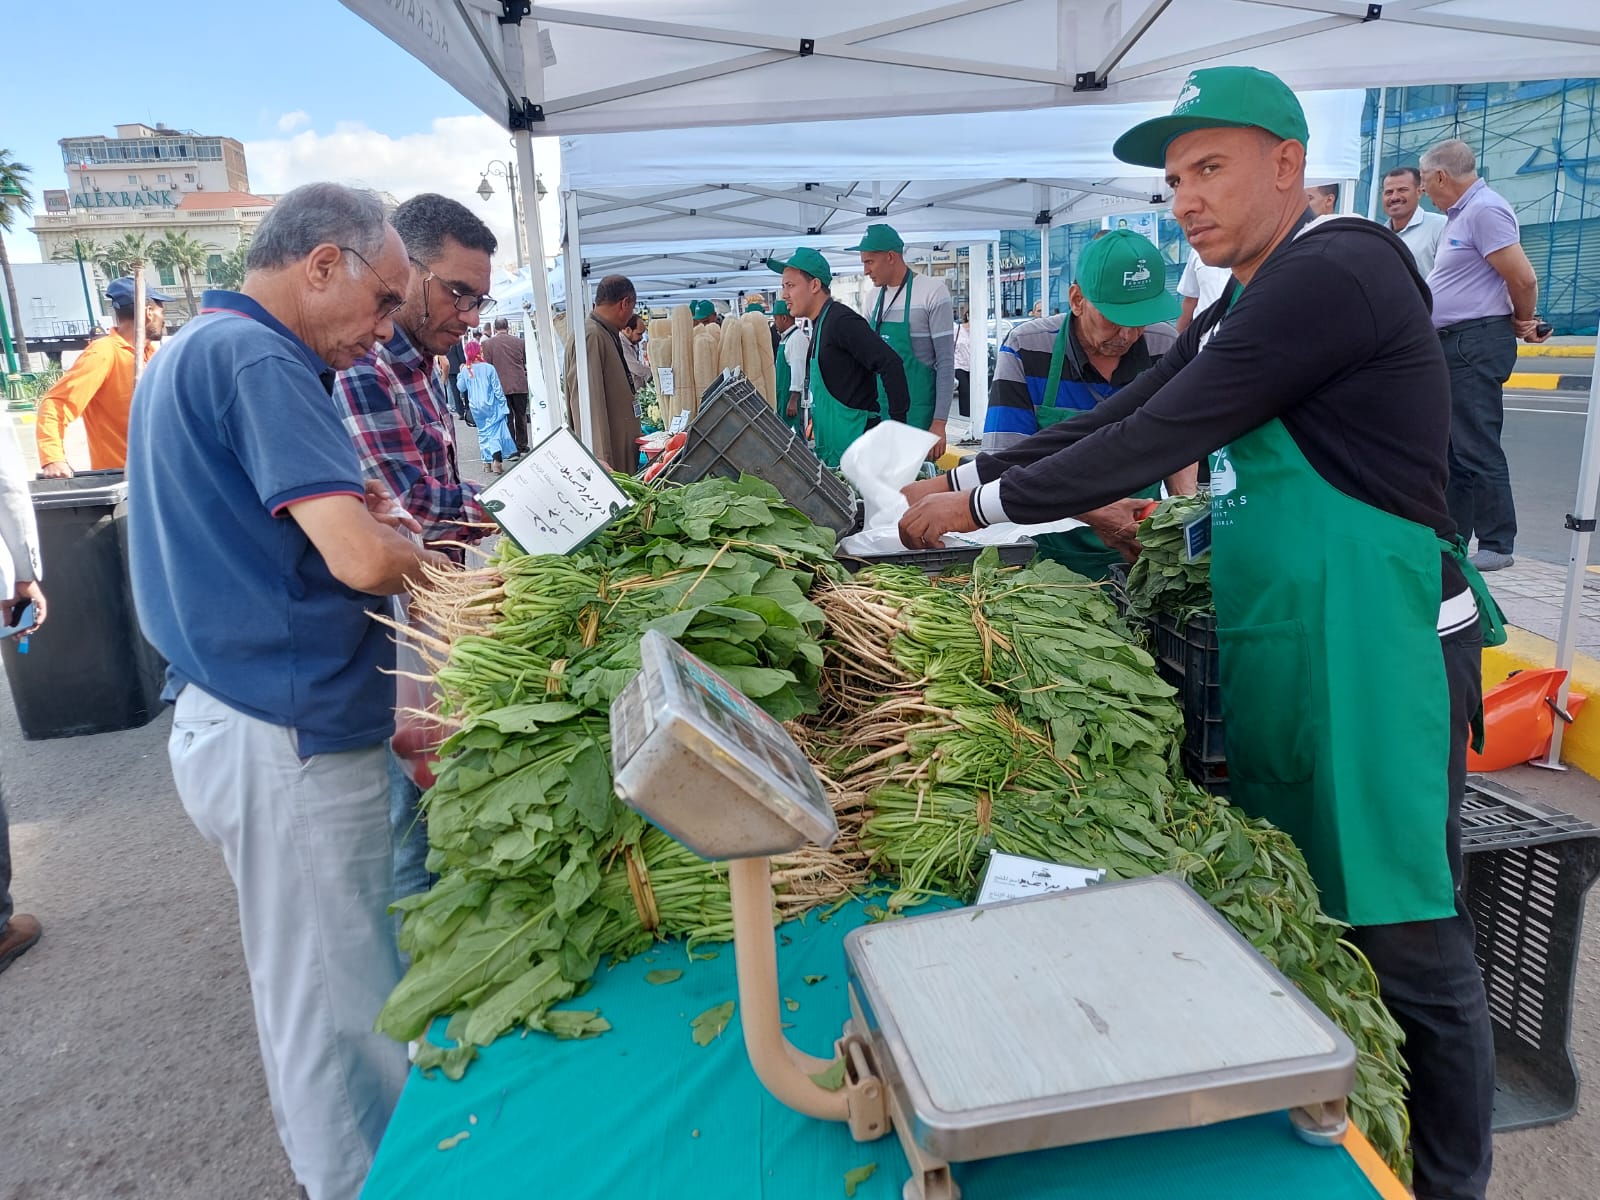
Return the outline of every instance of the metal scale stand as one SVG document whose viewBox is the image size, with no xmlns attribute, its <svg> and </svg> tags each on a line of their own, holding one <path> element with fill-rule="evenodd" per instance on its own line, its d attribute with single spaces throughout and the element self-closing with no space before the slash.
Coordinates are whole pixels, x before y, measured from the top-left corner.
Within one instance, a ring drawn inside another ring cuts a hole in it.
<svg viewBox="0 0 1600 1200">
<path fill-rule="evenodd" d="M 1354 1083 L 1356 1052 L 1350 1041 L 1182 881 L 1167 876 L 1121 882 L 974 908 L 955 909 L 858 928 L 845 938 L 852 1014 L 828 1062 L 800 1052 L 783 1035 L 768 856 L 835 841 L 838 826 L 814 774 L 783 728 L 675 642 L 653 630 L 641 640 L 642 670 L 612 705 L 611 720 L 616 791 L 625 802 L 701 857 L 729 862 L 741 1026 L 750 1060 L 762 1084 L 785 1106 L 821 1119 L 846 1122 L 857 1141 L 874 1141 L 894 1129 L 911 1167 L 905 1200 L 958 1200 L 950 1163 L 1200 1125 L 1289 1108 L 1297 1134 L 1319 1144 L 1336 1145 L 1346 1131 L 1346 1097 Z M 832 1092 L 811 1080 L 843 1060 L 844 1085 Z"/>
</svg>

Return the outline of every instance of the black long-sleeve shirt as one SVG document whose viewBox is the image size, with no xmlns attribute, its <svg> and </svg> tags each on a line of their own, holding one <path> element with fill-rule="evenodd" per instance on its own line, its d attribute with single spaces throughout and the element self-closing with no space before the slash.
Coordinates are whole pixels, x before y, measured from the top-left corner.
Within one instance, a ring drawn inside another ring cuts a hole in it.
<svg viewBox="0 0 1600 1200">
<path fill-rule="evenodd" d="M 831 395 L 847 407 L 867 411 L 878 410 L 876 380 L 882 378 L 887 398 L 890 420 L 905 421 L 909 412 L 909 393 L 903 365 L 899 358 L 865 318 L 845 306 L 830 299 L 815 323 L 810 353 L 819 362 L 824 384 Z"/>
</svg>

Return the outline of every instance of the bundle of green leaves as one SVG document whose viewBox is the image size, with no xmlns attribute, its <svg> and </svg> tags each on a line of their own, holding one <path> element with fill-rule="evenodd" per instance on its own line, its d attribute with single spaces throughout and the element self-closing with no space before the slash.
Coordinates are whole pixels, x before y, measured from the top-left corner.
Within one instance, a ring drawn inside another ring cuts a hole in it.
<svg viewBox="0 0 1600 1200">
<path fill-rule="evenodd" d="M 1173 618 L 1181 629 L 1195 615 L 1214 611 L 1209 577 L 1210 557 L 1206 554 L 1197 561 L 1187 561 L 1184 525 L 1205 511 L 1210 501 L 1200 497 L 1178 496 L 1165 499 L 1140 525 L 1138 535 L 1143 551 L 1128 571 L 1127 588 L 1130 618 L 1149 619 L 1159 614 Z"/>
</svg>

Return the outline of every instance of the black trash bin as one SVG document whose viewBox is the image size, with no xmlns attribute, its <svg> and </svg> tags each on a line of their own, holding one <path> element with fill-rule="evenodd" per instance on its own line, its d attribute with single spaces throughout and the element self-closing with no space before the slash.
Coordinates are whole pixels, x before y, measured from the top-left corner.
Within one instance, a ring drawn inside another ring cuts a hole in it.
<svg viewBox="0 0 1600 1200">
<path fill-rule="evenodd" d="M 3 639 L 0 650 L 22 732 L 27 739 L 44 739 L 127 729 L 147 724 L 161 712 L 165 662 L 142 636 L 136 618 L 128 567 L 126 507 L 128 489 L 120 470 L 85 472 L 66 479 L 37 479 L 31 486 L 40 539 L 48 620 L 32 638 L 28 654 L 19 654 L 16 638 Z"/>
</svg>

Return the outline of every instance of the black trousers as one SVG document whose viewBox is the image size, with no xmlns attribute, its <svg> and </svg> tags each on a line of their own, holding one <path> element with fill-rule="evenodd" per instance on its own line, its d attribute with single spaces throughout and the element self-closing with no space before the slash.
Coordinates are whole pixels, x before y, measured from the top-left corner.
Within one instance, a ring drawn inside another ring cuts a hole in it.
<svg viewBox="0 0 1600 1200">
<path fill-rule="evenodd" d="M 525 453 L 529 448 L 529 394 L 525 392 L 507 392 L 506 397 L 509 414 L 510 431 L 518 451 Z"/>
<path fill-rule="evenodd" d="M 1509 316 L 1460 323 L 1440 331 L 1441 343 L 1449 370 L 1452 406 L 1446 502 L 1459 534 L 1469 541 L 1476 534 L 1480 548 L 1506 554 L 1513 552 L 1517 526 L 1509 469 L 1501 443 L 1504 414 L 1503 386 L 1516 367 L 1518 342 Z"/>
<path fill-rule="evenodd" d="M 956 404 L 959 415 L 966 417 L 970 416 L 970 370 L 957 368 L 955 372 L 957 388 Z"/>
<path fill-rule="evenodd" d="M 1482 976 L 1474 954 L 1475 935 L 1462 893 L 1461 804 L 1464 795 L 1469 725 L 1481 702 L 1481 634 L 1476 625 L 1442 640 L 1451 707 L 1450 794 L 1446 843 L 1456 888 L 1456 915 L 1446 919 L 1354 928 L 1349 938 L 1372 962 L 1385 1003 L 1405 1033 L 1404 1055 L 1409 1069 L 1409 1106 L 1415 1167 L 1415 1200 L 1484 1200 L 1492 1163 L 1491 1125 L 1495 1077 L 1493 1037 Z"/>
</svg>

